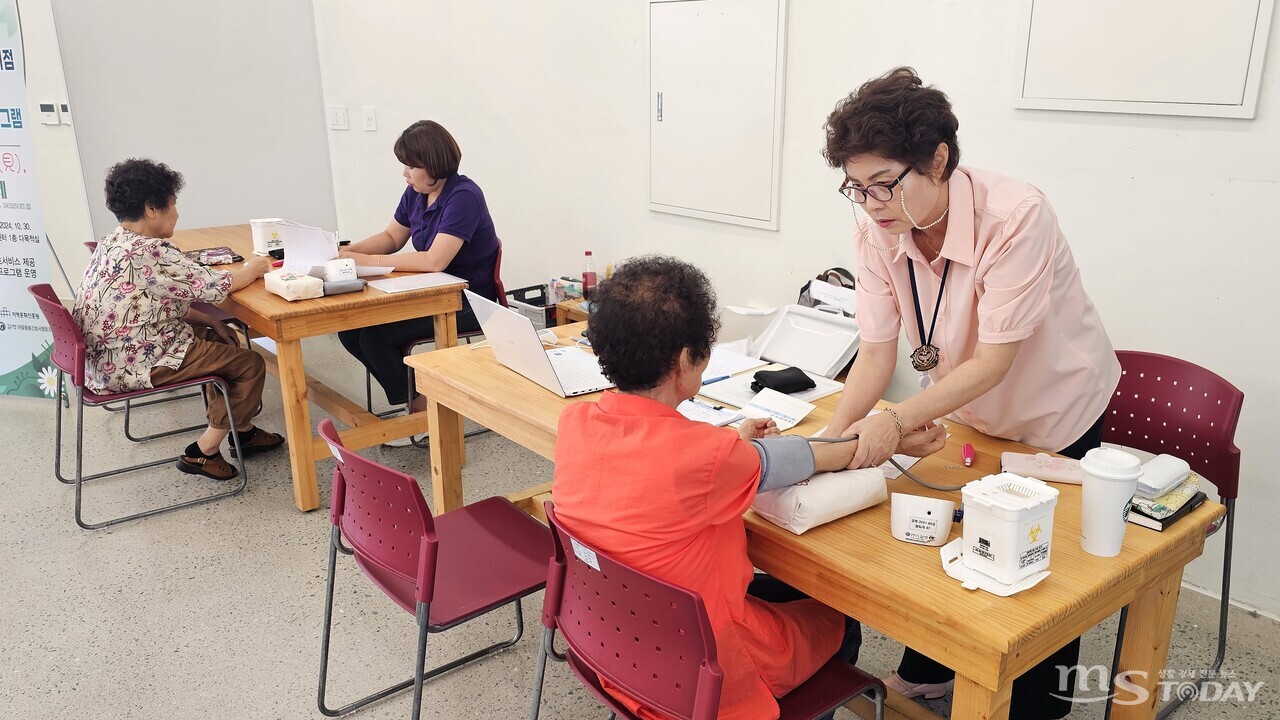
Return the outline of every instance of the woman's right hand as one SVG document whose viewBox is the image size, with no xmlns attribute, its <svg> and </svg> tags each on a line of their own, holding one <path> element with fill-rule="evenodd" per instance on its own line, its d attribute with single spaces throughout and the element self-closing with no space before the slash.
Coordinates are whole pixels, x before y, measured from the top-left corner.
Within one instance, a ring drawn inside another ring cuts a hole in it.
<svg viewBox="0 0 1280 720">
<path fill-rule="evenodd" d="M 265 256 L 257 256 L 255 255 L 245 261 L 243 269 L 255 279 L 260 278 L 271 270 L 271 261 L 269 257 Z"/>
</svg>

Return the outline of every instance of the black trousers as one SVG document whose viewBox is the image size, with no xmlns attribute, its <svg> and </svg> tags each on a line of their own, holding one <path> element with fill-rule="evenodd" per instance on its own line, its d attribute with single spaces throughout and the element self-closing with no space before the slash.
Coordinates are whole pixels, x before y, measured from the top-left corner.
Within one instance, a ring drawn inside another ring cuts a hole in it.
<svg viewBox="0 0 1280 720">
<path fill-rule="evenodd" d="M 1076 681 L 1074 670 L 1064 676 L 1058 667 L 1071 668 L 1078 664 L 1081 641 L 1077 638 L 1060 649 L 1016 679 L 1013 684 L 1010 708 L 1010 720 L 1056 720 L 1070 714 Z M 942 683 L 952 680 L 956 674 L 953 670 L 907 647 L 898 668 L 898 675 L 909 683 Z M 1062 455 L 1076 459 L 1082 458 L 1087 451 L 1100 446 L 1103 427 L 1103 417 L 1099 417 L 1092 427 L 1068 447 L 1060 451 Z"/>
<path fill-rule="evenodd" d="M 345 349 L 365 366 L 383 389 L 390 405 L 405 404 L 410 398 L 406 369 L 403 359 L 410 343 L 421 340 L 430 340 L 434 338 L 434 318 L 427 317 L 406 320 L 340 332 L 338 336 Z M 478 321 L 469 305 L 465 305 L 457 314 L 457 329 L 459 333 L 476 331 L 480 329 Z"/>
</svg>

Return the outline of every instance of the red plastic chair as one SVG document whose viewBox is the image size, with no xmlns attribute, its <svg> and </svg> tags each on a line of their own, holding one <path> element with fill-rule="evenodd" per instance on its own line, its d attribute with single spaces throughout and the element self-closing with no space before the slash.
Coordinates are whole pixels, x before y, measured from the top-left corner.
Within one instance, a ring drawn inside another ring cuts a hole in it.
<svg viewBox="0 0 1280 720">
<path fill-rule="evenodd" d="M 56 388 L 60 397 L 64 391 L 67 378 L 76 390 L 77 402 L 75 478 L 64 478 L 61 472 L 63 402 L 56 402 L 55 451 L 54 466 L 56 478 L 63 484 L 75 484 L 75 521 L 82 528 L 95 529 L 208 502 L 238 494 L 245 488 L 248 479 L 243 457 L 238 459 L 240 483 L 231 490 L 95 523 L 84 522 L 82 511 L 82 487 L 84 482 L 177 461 L 176 456 L 84 476 L 83 469 L 84 406 L 101 407 L 111 402 L 128 401 L 185 388 L 215 386 L 219 388 L 229 417 L 232 416 L 228 387 L 223 379 L 217 376 L 207 376 L 138 391 L 104 394 L 95 393 L 84 387 L 84 371 L 86 346 L 79 326 L 48 284 L 38 284 L 29 287 L 48 323 L 54 337 L 54 350 L 51 359 L 58 371 Z M 238 445 L 238 434 L 232 426 L 232 441 Z"/>
<path fill-rule="evenodd" d="M 1186 460 L 1192 469 L 1214 485 L 1226 510 L 1224 523 L 1209 527 L 1210 535 L 1225 527 L 1225 541 L 1217 653 L 1202 682 L 1215 677 L 1224 660 L 1226 648 L 1233 536 L 1240 471 L 1240 452 L 1233 442 L 1244 398 L 1243 393 L 1228 381 L 1200 366 L 1174 357 L 1138 351 L 1117 351 L 1123 374 L 1104 416 L 1103 441 L 1154 453 L 1167 453 Z M 1200 691 L 1181 695 L 1160 711 L 1158 718 L 1165 718 Z M 1127 616 L 1127 607 L 1121 612 L 1120 633 L 1122 638 Z M 1121 648 L 1119 638 L 1114 659 L 1118 662 Z"/>
<path fill-rule="evenodd" d="M 494 279 L 498 302 L 504 307 L 509 307 L 504 285 L 501 278 L 502 244 L 499 238 L 494 270 Z M 409 398 L 406 402 L 404 410 L 407 413 L 411 411 L 411 401 L 415 386 L 415 374 L 411 366 L 406 365 L 407 386 L 409 390 Z M 402 354 L 407 358 L 418 346 L 434 342 L 434 338 L 424 338 L 411 341 L 403 347 Z M 372 377 L 366 368 L 366 409 L 372 413 Z M 469 345 L 472 339 L 483 334 L 480 329 L 458 333 L 458 340 L 466 340 Z M 417 447 L 424 448 L 429 447 L 429 437 L 424 435 L 420 438 L 410 437 L 410 443 Z M 464 437 L 470 437 L 489 432 L 488 427 L 465 432 Z M 378 414 L 382 417 L 400 412 L 399 408 L 394 408 Z"/>
<path fill-rule="evenodd" d="M 138 403 L 126 401 L 123 407 L 114 407 L 110 405 L 102 405 L 103 409 L 113 413 L 124 412 L 124 433 L 126 438 L 134 442 L 141 442 L 175 435 L 200 429 L 206 426 L 201 424 L 161 432 L 138 436 L 133 435 L 131 428 L 131 411 L 144 407 L 195 397 L 204 397 L 201 392 L 178 394 Z M 249 330 L 247 324 L 215 305 L 202 302 L 191 303 L 191 308 L 205 313 L 224 323 L 231 325 L 240 331 L 245 339 L 245 348 L 251 350 Z M 84 246 L 93 254 L 100 243 L 96 241 L 85 241 Z"/>
<path fill-rule="evenodd" d="M 318 429 L 336 458 L 331 499 L 331 530 L 317 706 L 323 714 L 335 718 L 414 686 L 412 718 L 420 718 L 423 681 L 469 662 L 513 646 L 524 634 L 520 599 L 543 588 L 546 582 L 545 563 L 553 548 L 548 529 L 501 497 L 494 497 L 433 517 L 414 478 L 369 460 L 345 448 L 331 420 L 324 419 Z M 325 699 L 331 634 L 336 560 L 338 551 L 353 555 L 358 568 L 384 593 L 418 620 L 418 644 L 413 678 L 332 710 Z M 515 607 L 516 631 L 513 637 L 427 671 L 425 665 L 428 633 L 442 632 L 510 603 Z"/>
<path fill-rule="evenodd" d="M 624 565 L 567 531 L 557 519 L 552 502 L 545 505 L 556 551 L 549 562 L 542 620 L 544 631 L 535 673 L 531 720 L 538 719 L 547 656 L 566 662 L 575 676 L 620 719 L 636 720 L 635 716 L 603 689 L 600 677 L 650 708 L 683 720 L 714 720 L 718 713 L 723 679 L 710 622 L 701 596 Z M 870 694 L 876 709 L 875 719 L 882 720 L 885 689 L 881 681 L 834 657 L 806 682 L 779 700 L 780 720 L 811 720 L 863 694 Z M 568 646 L 562 655 L 553 648 L 557 628 Z"/>
</svg>

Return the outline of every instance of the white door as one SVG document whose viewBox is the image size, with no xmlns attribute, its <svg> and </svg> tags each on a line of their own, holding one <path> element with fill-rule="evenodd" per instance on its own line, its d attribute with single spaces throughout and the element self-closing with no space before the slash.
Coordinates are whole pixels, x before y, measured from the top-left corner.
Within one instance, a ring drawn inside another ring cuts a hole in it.
<svg viewBox="0 0 1280 720">
<path fill-rule="evenodd" d="M 651 209 L 777 230 L 778 179 L 780 174 L 785 0 L 680 0 L 650 2 Z"/>
</svg>

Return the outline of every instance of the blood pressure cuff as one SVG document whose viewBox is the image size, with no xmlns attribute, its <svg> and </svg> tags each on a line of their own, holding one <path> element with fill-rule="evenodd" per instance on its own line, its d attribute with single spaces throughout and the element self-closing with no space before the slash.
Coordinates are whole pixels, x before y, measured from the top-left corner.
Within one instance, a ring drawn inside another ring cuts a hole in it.
<svg viewBox="0 0 1280 720">
<path fill-rule="evenodd" d="M 754 381 L 751 385 L 751 390 L 757 392 L 767 388 L 786 394 L 790 394 L 814 388 L 816 383 L 801 369 L 794 367 L 789 367 L 782 370 L 772 371 L 762 370 L 755 373 Z"/>
<path fill-rule="evenodd" d="M 815 462 L 813 453 L 809 443 L 803 436 L 787 435 L 754 439 L 750 441 L 760 455 L 761 465 L 761 476 L 757 492 L 763 492 L 791 486 L 811 477 L 815 471 Z"/>
</svg>

